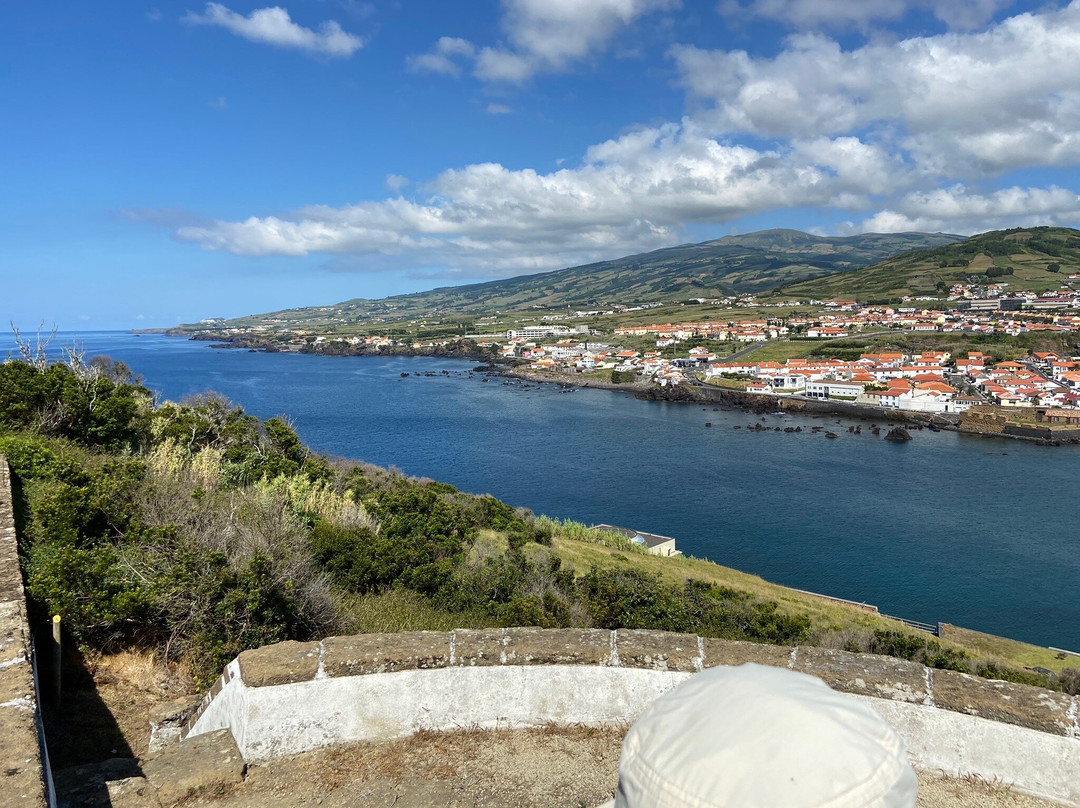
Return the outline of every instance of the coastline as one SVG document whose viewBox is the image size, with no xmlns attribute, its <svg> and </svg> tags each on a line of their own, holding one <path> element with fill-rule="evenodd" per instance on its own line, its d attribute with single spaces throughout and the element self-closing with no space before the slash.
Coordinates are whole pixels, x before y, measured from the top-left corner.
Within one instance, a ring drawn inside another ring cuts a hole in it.
<svg viewBox="0 0 1080 808">
<path fill-rule="evenodd" d="M 1050 429 L 1005 427 L 995 420 L 882 408 L 845 401 L 826 400 L 822 401 L 785 396 L 775 396 L 695 383 L 662 387 L 648 379 L 616 384 L 585 375 L 533 369 L 517 360 L 508 360 L 480 347 L 471 340 L 455 340 L 442 345 L 410 346 L 381 346 L 340 342 L 279 345 L 265 337 L 245 335 L 224 335 L 210 331 L 190 333 L 174 329 L 162 329 L 152 333 L 213 343 L 211 348 L 244 350 L 266 353 L 291 353 L 328 356 L 379 357 L 392 356 L 467 359 L 481 363 L 480 369 L 500 376 L 536 383 L 624 392 L 643 400 L 693 404 L 712 404 L 756 414 L 780 411 L 821 417 L 840 416 L 866 421 L 905 425 L 918 429 L 945 430 L 975 437 L 1021 440 L 1043 446 L 1080 445 L 1080 432 L 1056 434 Z"/>
</svg>

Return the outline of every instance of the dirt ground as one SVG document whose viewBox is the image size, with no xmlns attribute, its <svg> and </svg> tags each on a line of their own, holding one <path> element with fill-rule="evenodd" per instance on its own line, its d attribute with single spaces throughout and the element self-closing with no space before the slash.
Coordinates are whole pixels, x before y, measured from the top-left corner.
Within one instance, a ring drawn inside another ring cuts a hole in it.
<svg viewBox="0 0 1080 808">
<path fill-rule="evenodd" d="M 196 798 L 185 805 L 206 808 L 280 808 L 317 805 L 326 808 L 350 808 L 361 805 L 376 808 L 480 807 L 489 808 L 551 807 L 594 808 L 611 797 L 617 783 L 619 750 L 625 729 L 553 728 L 495 732 L 468 730 L 442 734 L 426 733 L 390 743 L 369 743 L 312 752 L 263 766 L 250 766 L 245 782 L 226 795 Z M 945 779 L 922 772 L 917 808 L 1050 808 L 1050 804 L 981 781 Z"/>
<path fill-rule="evenodd" d="M 146 752 L 150 732 L 148 714 L 153 706 L 194 690 L 192 682 L 182 672 L 162 665 L 149 653 L 124 652 L 111 655 L 85 657 L 72 652 L 65 661 L 63 702 L 59 710 L 48 706 L 45 715 L 45 729 L 50 758 L 54 771 L 118 757 L 142 757 Z"/>
</svg>

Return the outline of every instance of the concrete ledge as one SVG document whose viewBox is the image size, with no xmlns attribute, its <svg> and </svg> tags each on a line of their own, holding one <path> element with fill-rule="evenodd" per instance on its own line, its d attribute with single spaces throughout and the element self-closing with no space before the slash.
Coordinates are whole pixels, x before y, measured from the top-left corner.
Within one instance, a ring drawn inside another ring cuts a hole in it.
<svg viewBox="0 0 1080 808">
<path fill-rule="evenodd" d="M 241 680 L 232 680 L 191 729 L 188 739 L 222 728 L 231 729 L 245 760 L 257 762 L 337 744 L 406 736 L 421 730 L 441 731 L 464 728 L 505 729 L 560 724 L 602 725 L 632 721 L 652 700 L 693 674 L 643 669 L 569 665 L 492 665 L 403 671 L 351 677 L 330 677 L 297 684 L 247 689 Z"/>
<path fill-rule="evenodd" d="M 923 703 L 927 701 L 927 686 L 924 666 L 911 662 L 894 658 L 810 647 L 798 649 L 793 669 L 819 677 L 835 690 L 912 703 Z"/>
<path fill-rule="evenodd" d="M 324 641 L 323 669 L 328 676 L 335 677 L 391 672 L 402 670 L 441 668 L 450 665 L 450 634 L 442 632 L 406 632 L 386 635 L 361 635 L 342 637 L 331 637 Z"/>
<path fill-rule="evenodd" d="M 466 727 L 519 728 L 554 723 L 598 725 L 633 721 L 650 701 L 707 666 L 752 662 L 797 670 L 818 676 L 835 689 L 867 699 L 903 734 L 916 765 L 961 776 L 970 774 L 1011 784 L 1020 790 L 1080 808 L 1080 731 L 1077 698 L 1037 688 L 991 681 L 886 657 L 810 647 L 785 648 L 657 631 L 511 628 L 335 637 L 319 643 L 284 643 L 244 653 L 230 664 L 187 725 L 189 736 L 229 728 L 246 760 L 261 761 L 329 745 Z"/>
<path fill-rule="evenodd" d="M 1074 699 L 1064 694 L 1002 681 L 989 680 L 953 671 L 933 671 L 933 697 L 935 705 L 945 709 L 1063 736 L 1075 735 L 1076 723 Z"/>
<path fill-rule="evenodd" d="M 303 643 L 288 641 L 277 644 L 243 652 L 238 658 L 242 678 L 250 686 L 256 687 L 277 685 L 312 680 L 318 672 L 320 661 L 321 648 L 319 643 Z"/>
</svg>

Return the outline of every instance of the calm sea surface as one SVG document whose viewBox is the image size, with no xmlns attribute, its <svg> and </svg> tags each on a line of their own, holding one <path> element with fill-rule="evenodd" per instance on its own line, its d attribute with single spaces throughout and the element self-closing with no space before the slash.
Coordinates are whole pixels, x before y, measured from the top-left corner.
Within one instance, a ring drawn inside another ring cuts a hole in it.
<svg viewBox="0 0 1080 808">
<path fill-rule="evenodd" d="M 510 384 L 468 373 L 474 362 L 416 358 L 336 358 L 211 349 L 206 342 L 98 331 L 77 337 L 88 354 L 106 353 L 129 364 L 164 399 L 215 389 L 257 416 L 287 415 L 307 444 L 323 452 L 397 468 L 561 518 L 620 524 L 676 537 L 680 550 L 787 585 L 877 605 L 883 612 L 929 622 L 944 621 L 1040 644 L 1080 650 L 1080 499 L 1076 498 L 1080 447 L 1042 448 L 1020 442 L 917 431 L 908 444 L 891 444 L 869 434 L 848 434 L 855 420 L 766 415 L 769 427 L 826 425 L 841 436 L 831 441 L 821 433 L 747 432 L 758 416 L 697 406 L 638 401 L 626 394 L 593 390 L 560 391 L 557 386 Z"/>
</svg>

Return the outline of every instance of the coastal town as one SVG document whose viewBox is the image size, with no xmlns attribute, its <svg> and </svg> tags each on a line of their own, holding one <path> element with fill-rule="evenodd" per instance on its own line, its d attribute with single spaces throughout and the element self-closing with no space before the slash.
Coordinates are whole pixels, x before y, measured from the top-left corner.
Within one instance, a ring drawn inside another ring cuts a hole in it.
<svg viewBox="0 0 1080 808">
<path fill-rule="evenodd" d="M 1038 413 L 1038 421 L 1077 424 L 1080 411 L 1080 359 L 1063 350 L 1015 352 L 1005 359 L 985 343 L 1028 335 L 1052 337 L 1080 331 L 1080 276 L 1068 275 L 1056 291 L 1041 293 L 1010 291 L 1008 283 L 955 284 L 939 297 L 905 297 L 894 305 L 868 305 L 849 300 L 761 300 L 751 294 L 689 301 L 697 314 L 715 312 L 707 320 L 647 322 L 650 311 L 663 308 L 668 317 L 680 307 L 656 303 L 540 314 L 530 321 L 526 312 L 513 319 L 488 316 L 475 321 L 477 333 L 442 339 L 410 339 L 404 336 L 276 331 L 276 350 L 339 353 L 440 353 L 467 342 L 479 354 L 537 378 L 584 384 L 649 384 L 660 388 L 717 387 L 765 397 L 853 404 L 882 410 L 954 416 L 983 405 Z M 209 332 L 249 347 L 272 334 L 273 323 L 261 327 Z M 933 347 L 901 350 L 888 345 L 891 335 L 917 335 Z M 935 334 L 949 340 L 951 351 L 932 344 Z M 412 321 L 418 333 L 431 323 Z M 851 348 L 866 343 L 866 351 Z"/>
</svg>

